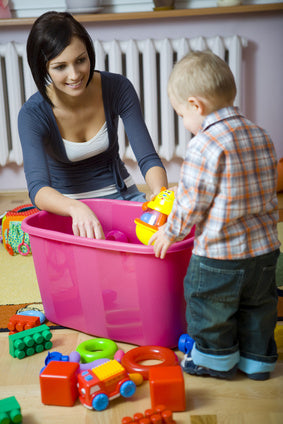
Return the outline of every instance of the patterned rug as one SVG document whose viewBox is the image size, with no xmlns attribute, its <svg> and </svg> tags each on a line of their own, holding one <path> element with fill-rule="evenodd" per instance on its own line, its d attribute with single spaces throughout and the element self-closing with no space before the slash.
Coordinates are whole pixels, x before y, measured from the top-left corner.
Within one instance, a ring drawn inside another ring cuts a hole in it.
<svg viewBox="0 0 283 424">
<path fill-rule="evenodd" d="M 0 305 L 0 332 L 7 332 L 9 331 L 7 327 L 10 317 L 11 317 L 19 312 L 21 312 L 29 310 L 36 310 L 44 313 L 43 307 L 42 303 L 23 303 L 25 304 L 5 305 Z M 51 322 L 47 320 L 43 323 L 54 329 L 61 329 L 66 328 L 61 326 L 60 326 Z"/>
</svg>

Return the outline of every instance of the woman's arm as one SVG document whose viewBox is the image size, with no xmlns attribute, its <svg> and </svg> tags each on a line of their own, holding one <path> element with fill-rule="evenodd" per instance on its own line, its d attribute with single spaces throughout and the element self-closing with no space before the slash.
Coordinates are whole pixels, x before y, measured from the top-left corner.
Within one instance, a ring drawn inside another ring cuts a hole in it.
<svg viewBox="0 0 283 424">
<path fill-rule="evenodd" d="M 51 120 L 48 114 L 48 108 L 44 108 L 44 103 L 40 100 L 39 95 L 34 95 L 23 107 L 19 114 L 19 133 L 22 146 L 25 172 L 31 201 L 40 209 L 64 216 L 70 216 L 72 219 L 72 227 L 74 235 L 91 238 L 104 239 L 104 235 L 103 230 L 96 216 L 88 206 L 82 202 L 68 198 L 55 189 L 51 187 L 47 156 L 44 146 L 44 140 L 48 139 L 50 144 L 55 137 L 50 124 Z"/>
<path fill-rule="evenodd" d="M 42 187 L 37 193 L 35 197 L 35 203 L 38 208 L 56 214 L 64 216 L 70 216 L 72 219 L 72 227 L 74 235 L 91 238 L 101 239 L 105 239 L 104 233 L 101 225 L 98 219 L 92 210 L 84 203 L 78 200 L 71 199 L 63 195 L 56 190 L 50 187 Z"/>
<path fill-rule="evenodd" d="M 167 188 L 168 186 L 167 176 L 165 170 L 162 168 L 158 166 L 154 166 L 148 170 L 145 176 L 145 180 L 149 187 L 151 191 L 153 196 L 155 196 L 160 193 L 160 192 L 163 187 Z"/>
</svg>

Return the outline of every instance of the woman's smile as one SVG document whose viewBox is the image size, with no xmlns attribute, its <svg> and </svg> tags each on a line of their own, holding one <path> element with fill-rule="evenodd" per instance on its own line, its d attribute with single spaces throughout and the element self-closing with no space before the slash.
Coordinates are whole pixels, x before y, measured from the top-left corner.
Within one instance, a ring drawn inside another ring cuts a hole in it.
<svg viewBox="0 0 283 424">
<path fill-rule="evenodd" d="M 74 89 L 79 88 L 80 88 L 80 87 L 82 83 L 83 79 L 81 79 L 77 82 L 74 82 L 66 83 L 66 85 Z"/>
</svg>

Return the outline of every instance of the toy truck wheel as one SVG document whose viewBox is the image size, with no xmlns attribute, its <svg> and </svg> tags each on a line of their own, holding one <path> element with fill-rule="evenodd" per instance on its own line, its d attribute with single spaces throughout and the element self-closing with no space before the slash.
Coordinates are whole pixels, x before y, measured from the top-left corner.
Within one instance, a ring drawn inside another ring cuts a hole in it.
<svg viewBox="0 0 283 424">
<path fill-rule="evenodd" d="M 101 411 L 106 409 L 109 403 L 108 395 L 100 393 L 93 398 L 92 403 L 93 408 L 98 411 Z"/>
<path fill-rule="evenodd" d="M 136 386 L 134 382 L 130 380 L 123 383 L 120 388 L 120 393 L 124 398 L 128 398 L 132 396 L 135 392 L 136 390 Z"/>
</svg>

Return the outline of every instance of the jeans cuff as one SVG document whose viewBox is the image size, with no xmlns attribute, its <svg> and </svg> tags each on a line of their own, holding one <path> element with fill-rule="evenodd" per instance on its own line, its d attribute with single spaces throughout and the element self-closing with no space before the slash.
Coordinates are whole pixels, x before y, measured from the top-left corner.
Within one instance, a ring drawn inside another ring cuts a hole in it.
<svg viewBox="0 0 283 424">
<path fill-rule="evenodd" d="M 272 363 L 258 361 L 244 357 L 240 356 L 240 361 L 238 365 L 238 368 L 242 371 L 247 374 L 260 373 L 267 372 L 271 372 L 274 370 L 276 362 L 272 362 Z"/>
<path fill-rule="evenodd" d="M 191 356 L 195 364 L 218 371 L 228 371 L 234 367 L 240 360 L 240 356 L 239 351 L 234 352 L 230 354 L 224 355 L 218 355 L 206 354 L 196 349 L 195 343 L 191 352 Z"/>
</svg>

